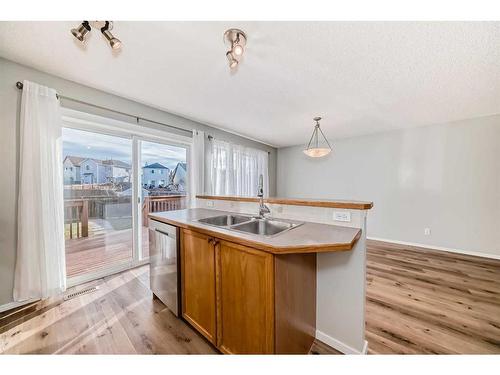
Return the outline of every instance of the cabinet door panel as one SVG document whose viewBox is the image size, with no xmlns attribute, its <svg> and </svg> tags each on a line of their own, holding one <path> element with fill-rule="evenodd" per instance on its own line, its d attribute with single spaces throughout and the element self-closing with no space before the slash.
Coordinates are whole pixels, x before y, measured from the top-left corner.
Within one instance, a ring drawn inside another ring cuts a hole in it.
<svg viewBox="0 0 500 375">
<path fill-rule="evenodd" d="M 215 250 L 212 243 L 213 239 L 205 235 L 187 230 L 182 230 L 182 245 L 181 258 L 182 280 L 182 305 L 183 317 L 210 341 L 215 344 L 216 328 L 215 256 Z"/>
<path fill-rule="evenodd" d="M 218 312 L 220 324 L 218 326 L 218 346 L 224 353 L 274 353 L 274 292 L 273 269 L 273 255 L 221 240 L 217 247 L 218 257 L 217 271 L 218 289 Z"/>
</svg>

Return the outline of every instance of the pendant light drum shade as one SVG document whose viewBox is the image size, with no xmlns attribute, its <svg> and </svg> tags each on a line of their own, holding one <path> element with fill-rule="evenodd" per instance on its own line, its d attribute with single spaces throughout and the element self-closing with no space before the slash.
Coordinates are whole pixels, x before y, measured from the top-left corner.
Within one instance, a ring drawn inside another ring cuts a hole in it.
<svg viewBox="0 0 500 375">
<path fill-rule="evenodd" d="M 320 127 L 319 121 L 321 120 L 321 117 L 315 117 L 313 121 L 317 121 L 315 126 L 309 142 L 307 146 L 303 151 L 306 155 L 310 157 L 317 158 L 325 156 L 329 154 L 332 150 L 332 149 L 326 137 L 322 131 Z"/>
</svg>

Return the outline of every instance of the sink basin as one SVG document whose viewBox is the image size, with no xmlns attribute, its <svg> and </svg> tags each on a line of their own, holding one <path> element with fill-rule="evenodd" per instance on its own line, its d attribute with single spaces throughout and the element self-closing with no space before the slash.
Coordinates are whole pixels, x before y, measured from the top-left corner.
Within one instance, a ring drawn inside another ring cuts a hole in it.
<svg viewBox="0 0 500 375">
<path fill-rule="evenodd" d="M 285 221 L 270 219 L 254 219 L 248 222 L 233 226 L 230 228 L 233 230 L 259 235 L 266 236 L 272 236 L 294 228 L 302 224 L 303 223 Z"/>
<path fill-rule="evenodd" d="M 206 224 L 223 227 L 228 227 L 234 225 L 239 224 L 250 221 L 253 218 L 249 216 L 237 215 L 221 215 L 219 216 L 211 217 L 197 220 L 200 222 Z"/>
</svg>

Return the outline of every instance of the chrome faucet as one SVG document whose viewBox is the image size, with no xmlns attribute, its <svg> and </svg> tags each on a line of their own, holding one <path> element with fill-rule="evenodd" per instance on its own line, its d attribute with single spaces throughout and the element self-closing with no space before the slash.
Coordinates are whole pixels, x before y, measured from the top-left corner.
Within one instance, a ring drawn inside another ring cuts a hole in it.
<svg viewBox="0 0 500 375">
<path fill-rule="evenodd" d="M 261 219 L 265 218 L 265 214 L 269 214 L 270 213 L 270 209 L 264 203 L 263 180 L 263 176 L 261 173 L 259 176 L 258 195 L 259 199 L 260 197 L 259 204 L 259 216 Z"/>
</svg>

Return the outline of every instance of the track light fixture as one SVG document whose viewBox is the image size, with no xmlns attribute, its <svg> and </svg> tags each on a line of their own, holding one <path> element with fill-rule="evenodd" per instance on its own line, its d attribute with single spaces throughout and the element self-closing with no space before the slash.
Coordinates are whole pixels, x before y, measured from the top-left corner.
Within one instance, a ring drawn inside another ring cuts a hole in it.
<svg viewBox="0 0 500 375">
<path fill-rule="evenodd" d="M 246 34 L 242 30 L 233 28 L 225 31 L 224 36 L 224 43 L 230 47 L 229 51 L 226 52 L 226 56 L 228 60 L 229 66 L 232 70 L 237 67 L 244 52 L 247 40 Z"/>
<path fill-rule="evenodd" d="M 116 50 L 117 49 L 121 48 L 121 41 L 115 37 L 113 35 L 110 31 L 112 28 L 113 24 L 108 21 L 105 21 L 105 25 L 101 28 L 101 33 L 105 36 L 109 43 L 112 49 Z"/>
<path fill-rule="evenodd" d="M 106 39 L 113 50 L 117 50 L 121 48 L 122 42 L 118 38 L 114 37 L 110 30 L 112 30 L 113 26 L 113 21 L 92 21 L 92 26 L 99 29 Z M 86 39 L 87 34 L 91 31 L 91 24 L 87 21 L 83 21 L 77 28 L 71 29 L 72 35 L 78 40 L 84 44 Z"/>
<path fill-rule="evenodd" d="M 91 28 L 88 21 L 84 21 L 76 28 L 71 29 L 71 32 L 74 37 L 81 42 L 85 42 L 86 35 L 91 31 Z"/>
</svg>

